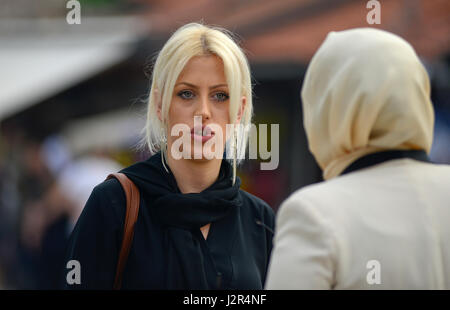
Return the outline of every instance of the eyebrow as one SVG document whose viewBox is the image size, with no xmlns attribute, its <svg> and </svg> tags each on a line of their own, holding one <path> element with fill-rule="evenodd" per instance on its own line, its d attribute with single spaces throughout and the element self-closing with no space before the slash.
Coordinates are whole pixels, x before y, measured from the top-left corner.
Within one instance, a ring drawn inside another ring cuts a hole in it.
<svg viewBox="0 0 450 310">
<path fill-rule="evenodd" d="M 186 85 L 193 88 L 197 88 L 199 87 L 195 85 L 187 82 L 179 82 L 181 83 L 177 83 L 175 86 L 182 84 Z M 228 86 L 227 84 L 217 84 L 219 85 L 215 85 L 208 88 L 211 89 L 212 89 L 225 86 L 225 87 L 229 87 Z"/>
</svg>

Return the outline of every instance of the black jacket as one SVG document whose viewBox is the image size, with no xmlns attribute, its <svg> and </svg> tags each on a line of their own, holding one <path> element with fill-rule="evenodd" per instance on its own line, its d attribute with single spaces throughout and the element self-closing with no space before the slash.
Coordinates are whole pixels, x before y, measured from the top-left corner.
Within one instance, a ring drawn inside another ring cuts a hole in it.
<svg viewBox="0 0 450 310">
<path fill-rule="evenodd" d="M 231 179 L 232 166 L 223 159 L 218 180 L 209 188 L 198 194 L 181 194 L 172 175 L 162 167 L 160 152 L 147 160 L 140 162 L 122 170 L 139 188 L 141 195 L 139 215 L 134 230 L 133 242 L 123 276 L 122 289 L 263 289 L 271 251 L 274 226 L 274 212 L 264 201 L 240 189 L 240 178 L 233 187 Z M 75 260 L 79 261 L 81 269 L 81 284 L 64 284 L 67 289 L 112 289 L 122 239 L 126 204 L 124 192 L 118 180 L 110 179 L 95 187 L 73 231 L 69 242 L 66 261 Z M 212 223 L 206 241 L 200 230 L 206 223 Z"/>
</svg>

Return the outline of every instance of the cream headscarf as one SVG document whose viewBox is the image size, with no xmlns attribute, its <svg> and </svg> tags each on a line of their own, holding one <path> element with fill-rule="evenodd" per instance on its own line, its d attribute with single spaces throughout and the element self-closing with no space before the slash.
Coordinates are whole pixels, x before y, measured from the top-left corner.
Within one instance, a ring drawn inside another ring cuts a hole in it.
<svg viewBox="0 0 450 310">
<path fill-rule="evenodd" d="M 398 149 L 403 150 L 424 150 L 429 153 L 432 141 L 434 120 L 434 113 L 430 97 L 430 82 L 426 71 L 413 49 L 405 40 L 388 32 L 371 28 L 361 28 L 330 33 L 312 59 L 307 71 L 301 93 L 303 102 L 304 124 L 309 144 L 309 148 L 323 171 L 324 179 L 329 179 L 339 175 L 344 169 L 358 158 L 377 151 Z"/>
</svg>

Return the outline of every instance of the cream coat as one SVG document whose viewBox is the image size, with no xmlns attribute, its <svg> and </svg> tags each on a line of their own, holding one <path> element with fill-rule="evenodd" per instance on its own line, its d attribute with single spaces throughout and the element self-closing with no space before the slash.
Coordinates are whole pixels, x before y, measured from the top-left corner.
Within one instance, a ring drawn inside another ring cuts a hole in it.
<svg viewBox="0 0 450 310">
<path fill-rule="evenodd" d="M 450 166 L 436 165 L 409 159 L 386 161 L 381 164 L 353 172 L 320 184 L 306 187 L 291 195 L 283 204 L 278 212 L 276 225 L 277 229 L 266 285 L 268 289 L 450 289 Z M 380 284 L 368 284 L 374 282 L 376 267 L 369 264 L 373 260 L 379 262 Z"/>
</svg>

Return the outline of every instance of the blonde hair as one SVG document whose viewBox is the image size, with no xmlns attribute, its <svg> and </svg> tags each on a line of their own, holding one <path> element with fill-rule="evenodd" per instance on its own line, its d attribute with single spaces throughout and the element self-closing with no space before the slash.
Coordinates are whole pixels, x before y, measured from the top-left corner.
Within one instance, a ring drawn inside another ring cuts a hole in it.
<svg viewBox="0 0 450 310">
<path fill-rule="evenodd" d="M 233 167 L 235 172 L 237 162 L 244 157 L 248 139 L 248 130 L 252 115 L 252 93 L 250 71 L 247 59 L 240 47 L 235 42 L 231 33 L 224 29 L 196 23 L 189 23 L 178 29 L 165 44 L 159 53 L 153 68 L 152 81 L 147 108 L 147 118 L 144 130 L 146 144 L 151 153 L 161 151 L 163 158 L 165 154 L 164 144 L 167 139 L 167 120 L 174 86 L 179 75 L 191 57 L 211 54 L 219 57 L 223 60 L 225 74 L 229 90 L 230 106 L 230 122 L 234 124 L 237 119 L 242 96 L 246 96 L 246 104 L 243 111 L 241 120 L 237 132 L 237 149 L 233 153 Z M 158 102 L 161 102 L 161 112 L 162 122 L 158 117 Z M 228 155 L 234 143 L 229 141 L 226 146 Z"/>
</svg>

